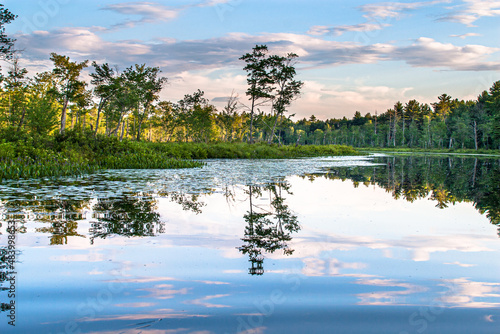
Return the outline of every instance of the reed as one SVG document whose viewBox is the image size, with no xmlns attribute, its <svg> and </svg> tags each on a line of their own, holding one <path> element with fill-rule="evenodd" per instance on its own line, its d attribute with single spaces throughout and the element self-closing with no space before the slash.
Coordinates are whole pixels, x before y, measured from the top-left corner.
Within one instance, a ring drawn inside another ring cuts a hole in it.
<svg viewBox="0 0 500 334">
<path fill-rule="evenodd" d="M 184 160 L 173 158 L 165 154 L 159 153 L 138 153 L 134 154 L 124 154 L 106 157 L 100 162 L 100 166 L 106 169 L 174 169 L 193 168 L 202 167 L 206 164 L 202 162 L 193 160 Z"/>
<path fill-rule="evenodd" d="M 71 161 L 66 158 L 55 156 L 48 158 L 42 158 L 20 157 L 13 159 L 0 159 L 0 181 L 6 179 L 11 179 L 16 180 L 20 179 L 41 178 L 45 177 L 66 176 L 79 175 L 91 173 L 98 171 L 100 167 L 87 161 Z"/>
</svg>

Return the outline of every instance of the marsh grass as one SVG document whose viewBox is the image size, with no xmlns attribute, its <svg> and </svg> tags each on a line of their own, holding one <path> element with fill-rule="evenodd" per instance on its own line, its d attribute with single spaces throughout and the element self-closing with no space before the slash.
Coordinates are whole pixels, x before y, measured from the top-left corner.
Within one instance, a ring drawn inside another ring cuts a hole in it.
<svg viewBox="0 0 500 334">
<path fill-rule="evenodd" d="M 34 138 L 24 137 L 14 141 L 0 143 L 0 181 L 6 179 L 21 179 L 66 176 L 75 176 L 92 173 L 106 169 L 174 169 L 203 167 L 205 163 L 198 160 L 209 159 L 278 159 L 323 156 L 360 155 L 353 147 L 334 145 L 320 146 L 288 146 L 268 145 L 263 143 L 250 145 L 246 143 L 161 143 L 126 141 L 120 141 L 115 138 L 99 136 L 95 139 L 92 133 L 80 133 L 68 131 L 63 135 L 57 135 L 53 137 Z"/>
<path fill-rule="evenodd" d="M 199 161 L 191 160 L 182 160 L 170 157 L 164 154 L 158 153 L 150 153 L 146 154 L 124 154 L 116 156 L 111 156 L 105 157 L 101 163 L 101 166 L 105 169 L 173 169 L 192 168 L 203 167 L 204 163 Z"/>
<path fill-rule="evenodd" d="M 13 159 L 0 159 L 0 181 L 4 179 L 24 179 L 48 177 L 64 176 L 81 175 L 95 172 L 100 169 L 99 166 L 90 163 L 86 161 L 71 161 L 67 158 L 57 157 L 34 159 L 30 157 L 20 157 Z"/>
</svg>

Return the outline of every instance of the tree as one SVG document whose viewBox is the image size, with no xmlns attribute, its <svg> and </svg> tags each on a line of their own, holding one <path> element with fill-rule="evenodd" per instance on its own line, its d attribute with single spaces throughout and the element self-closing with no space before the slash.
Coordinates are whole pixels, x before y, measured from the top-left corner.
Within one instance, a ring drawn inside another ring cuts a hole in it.
<svg viewBox="0 0 500 334">
<path fill-rule="evenodd" d="M 489 96 L 486 101 L 485 108 L 488 113 L 493 119 L 493 127 L 492 132 L 493 136 L 497 141 L 498 146 L 500 149 L 500 81 L 496 81 L 492 86 L 489 91 Z"/>
<path fill-rule="evenodd" d="M 437 114 L 444 120 L 446 120 L 446 118 L 451 111 L 452 101 L 452 97 L 446 94 L 443 94 L 438 97 L 439 102 L 435 103 L 431 103 L 434 108 L 436 113 Z"/>
<path fill-rule="evenodd" d="M 404 133 L 405 129 L 405 115 L 409 117 L 411 120 L 410 127 L 412 130 L 410 134 L 410 147 L 413 142 L 415 133 L 415 128 L 414 124 L 415 118 L 419 116 L 420 115 L 421 109 L 419 102 L 418 102 L 414 99 L 407 102 L 404 107 L 403 118 L 403 137 L 402 144 L 404 147 L 405 143 L 405 137 Z"/>
<path fill-rule="evenodd" d="M 216 108 L 214 106 L 209 104 L 209 100 L 203 97 L 205 92 L 199 90 L 191 95 L 189 94 L 185 95 L 183 99 L 178 102 L 182 114 L 181 114 L 186 132 L 186 140 L 189 138 L 195 141 L 203 141 L 207 142 L 211 139 L 212 135 L 213 119 Z"/>
<path fill-rule="evenodd" d="M 29 90 L 29 102 L 27 105 L 25 126 L 31 131 L 40 135 L 48 135 L 56 126 L 58 121 L 57 116 L 60 106 L 54 98 L 52 93 L 54 84 L 53 75 L 51 72 L 45 72 L 35 76 L 30 85 Z"/>
<path fill-rule="evenodd" d="M 8 9 L 4 8 L 4 4 L 0 4 L 0 53 L 3 58 L 7 59 L 11 59 L 14 53 L 13 47 L 16 39 L 9 38 L 5 33 L 5 29 L 4 25 L 12 22 L 18 16 L 11 13 Z"/>
<path fill-rule="evenodd" d="M 92 77 L 91 84 L 95 85 L 94 93 L 100 100 L 98 105 L 96 121 L 95 125 L 94 136 L 97 135 L 100 119 L 100 115 L 103 109 L 109 102 L 117 93 L 120 88 L 122 87 L 121 82 L 122 82 L 121 78 L 117 75 L 117 71 L 110 67 L 108 63 L 100 65 L 94 62 L 92 64 L 96 72 L 89 75 Z"/>
<path fill-rule="evenodd" d="M 238 96 L 233 90 L 230 97 L 228 97 L 227 102 L 222 112 L 218 116 L 219 123 L 224 132 L 223 139 L 225 141 L 233 141 L 233 135 L 237 130 L 238 126 L 243 127 L 241 114 L 240 116 L 238 112 L 239 107 Z"/>
<path fill-rule="evenodd" d="M 252 53 L 247 53 L 238 59 L 245 61 L 247 65 L 243 68 L 247 73 L 247 80 L 248 88 L 245 94 L 248 96 L 251 103 L 250 112 L 250 143 L 253 143 L 253 134 L 254 112 L 257 100 L 262 99 L 268 99 L 272 96 L 270 94 L 272 90 L 271 84 L 272 82 L 267 71 L 269 65 L 267 55 L 268 49 L 266 45 L 257 45 L 252 49 Z"/>
<path fill-rule="evenodd" d="M 6 109 L 5 116 L 8 126 L 19 132 L 24 124 L 25 120 L 27 104 L 28 104 L 28 88 L 30 84 L 30 80 L 26 76 L 28 72 L 25 68 L 20 67 L 18 58 L 15 58 L 9 71 L 7 76 L 4 81 L 4 86 L 6 90 L 7 104 L 8 104 Z"/>
<path fill-rule="evenodd" d="M 63 134 L 66 126 L 67 110 L 69 102 L 73 102 L 85 94 L 86 83 L 79 79 L 82 70 L 87 67 L 88 61 L 84 61 L 80 63 L 75 62 L 71 62 L 69 57 L 56 54 L 57 53 L 52 53 L 50 58 L 53 62 L 55 67 L 53 71 L 54 77 L 56 84 L 54 87 L 54 93 L 61 100 L 62 108 L 60 126 L 60 134 Z"/>
<path fill-rule="evenodd" d="M 403 104 L 399 101 L 395 103 L 394 108 L 394 113 L 393 132 L 393 146 L 396 146 L 397 125 L 397 121 L 398 117 L 402 117 L 403 121 L 403 143 L 404 141 L 404 109 Z"/>
<path fill-rule="evenodd" d="M 145 64 L 139 65 L 137 64 L 126 69 L 123 74 L 126 80 L 126 84 L 130 90 L 128 97 L 137 102 L 134 114 L 138 122 L 136 130 L 136 140 L 140 142 L 142 127 L 144 122 L 152 111 L 153 103 L 159 99 L 159 94 L 168 79 L 165 77 L 158 77 L 161 72 L 158 67 L 149 67 Z"/>
<path fill-rule="evenodd" d="M 275 85 L 275 90 L 273 107 L 275 111 L 275 122 L 268 141 L 269 145 L 272 142 L 274 135 L 278 118 L 284 114 L 288 106 L 300 95 L 300 91 L 303 85 L 303 82 L 295 80 L 296 71 L 294 66 L 298 55 L 293 53 L 289 53 L 285 56 L 280 56 L 274 55 L 269 58 L 269 63 L 270 71 L 269 75 L 273 84 Z"/>
</svg>

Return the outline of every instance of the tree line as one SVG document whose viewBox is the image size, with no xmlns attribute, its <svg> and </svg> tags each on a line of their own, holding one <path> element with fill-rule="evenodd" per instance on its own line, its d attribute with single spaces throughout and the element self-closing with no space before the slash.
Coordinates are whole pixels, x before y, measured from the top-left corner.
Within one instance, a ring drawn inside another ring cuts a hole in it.
<svg viewBox="0 0 500 334">
<path fill-rule="evenodd" d="M 325 121 L 320 121 L 312 117 L 308 120 L 304 119 L 297 122 L 308 134 L 309 142 L 316 143 L 322 143 L 346 144 L 358 147 L 401 147 L 430 149 L 434 148 L 447 149 L 500 149 L 500 81 L 496 81 L 489 90 L 485 90 L 474 100 L 460 100 L 445 94 L 438 96 L 437 101 L 431 104 L 421 103 L 414 99 L 410 100 L 404 104 L 398 101 L 384 113 L 373 115 L 369 112 L 363 116 L 357 111 L 352 119 L 332 119 Z"/>
</svg>

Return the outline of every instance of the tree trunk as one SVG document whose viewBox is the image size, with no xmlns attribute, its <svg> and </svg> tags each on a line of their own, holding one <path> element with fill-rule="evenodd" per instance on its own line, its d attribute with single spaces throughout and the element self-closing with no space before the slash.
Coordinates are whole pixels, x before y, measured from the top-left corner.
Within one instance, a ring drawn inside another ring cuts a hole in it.
<svg viewBox="0 0 500 334">
<path fill-rule="evenodd" d="M 65 99 L 63 107 L 61 116 L 60 129 L 60 134 L 64 134 L 66 125 L 66 119 L 67 109 L 69 101 L 68 99 Z"/>
<path fill-rule="evenodd" d="M 474 137 L 475 149 L 477 152 L 478 148 L 478 144 L 477 131 L 477 123 L 474 119 Z"/>
<path fill-rule="evenodd" d="M 127 120 L 125 121 L 123 121 L 122 124 L 121 132 L 120 137 L 120 141 L 124 140 L 123 139 L 125 129 L 126 123 L 127 122 L 129 121 Z"/>
<path fill-rule="evenodd" d="M 102 110 L 106 102 L 106 99 L 101 99 L 101 101 L 98 107 L 97 116 L 95 126 L 94 138 L 95 136 L 96 138 L 98 130 L 99 126 L 100 116 Z"/>
<path fill-rule="evenodd" d="M 271 134 L 268 141 L 268 144 L 271 144 L 274 137 L 275 131 L 277 125 L 278 117 L 279 119 L 279 115 L 277 112 L 274 124 L 272 129 Z"/>
<path fill-rule="evenodd" d="M 402 123 L 403 127 L 402 132 L 402 146 L 406 145 L 405 144 L 405 121 L 404 112 L 403 114 L 403 118 Z"/>
<path fill-rule="evenodd" d="M 25 117 L 26 111 L 26 107 L 24 107 L 23 110 L 20 121 L 17 128 L 17 132 L 19 132 L 21 129 L 23 125 Z"/>
<path fill-rule="evenodd" d="M 252 97 L 252 104 L 250 114 L 250 135 L 249 133 L 250 139 L 250 144 L 253 144 L 253 121 L 254 111 L 255 101 L 255 97 Z"/>
<path fill-rule="evenodd" d="M 299 133 L 299 136 L 296 142 L 295 146 L 296 148 L 299 144 L 299 143 L 302 133 Z"/>
<path fill-rule="evenodd" d="M 142 121 L 143 121 L 141 117 L 139 117 L 138 122 L 137 134 L 136 139 L 138 141 L 140 141 L 141 134 L 142 128 Z"/>
</svg>

